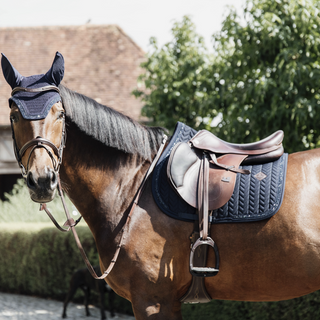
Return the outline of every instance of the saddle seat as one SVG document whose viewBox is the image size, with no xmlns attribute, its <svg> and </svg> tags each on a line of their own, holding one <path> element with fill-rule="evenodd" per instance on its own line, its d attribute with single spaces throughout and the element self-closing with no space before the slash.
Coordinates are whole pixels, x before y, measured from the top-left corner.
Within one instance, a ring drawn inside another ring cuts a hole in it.
<svg viewBox="0 0 320 320">
<path fill-rule="evenodd" d="M 267 137 L 262 140 L 253 143 L 241 144 L 230 143 L 220 139 L 210 132 L 206 130 L 201 130 L 189 141 L 195 148 L 208 151 L 217 154 L 238 154 L 247 155 L 246 159 L 241 163 L 244 165 L 260 164 L 276 160 L 282 155 L 284 151 L 282 145 L 284 134 L 283 130 L 279 130 Z"/>
</svg>

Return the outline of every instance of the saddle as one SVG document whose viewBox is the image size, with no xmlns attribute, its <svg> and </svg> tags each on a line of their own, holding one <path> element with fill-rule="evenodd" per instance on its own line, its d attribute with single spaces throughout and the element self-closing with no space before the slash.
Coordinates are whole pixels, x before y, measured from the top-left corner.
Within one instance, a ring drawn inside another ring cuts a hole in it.
<svg viewBox="0 0 320 320">
<path fill-rule="evenodd" d="M 174 189 L 185 202 L 197 209 L 199 217 L 199 238 L 192 243 L 190 258 L 190 271 L 192 275 L 200 277 L 215 276 L 219 270 L 219 256 L 216 244 L 208 235 L 210 233 L 209 216 L 209 210 L 214 210 L 219 208 L 228 202 L 232 195 L 234 190 L 237 173 L 242 174 L 250 174 L 250 171 L 239 168 L 240 165 L 246 165 L 261 164 L 274 161 L 280 158 L 284 151 L 282 144 L 284 133 L 280 130 L 260 141 L 247 144 L 236 144 L 227 142 L 220 139 L 206 130 L 201 130 L 187 142 L 181 142 L 176 145 L 171 152 L 167 167 L 167 175 L 170 182 Z M 202 267 L 197 267 L 193 266 L 195 249 L 202 245 L 211 246 L 215 252 L 216 260 L 214 268 Z"/>
</svg>

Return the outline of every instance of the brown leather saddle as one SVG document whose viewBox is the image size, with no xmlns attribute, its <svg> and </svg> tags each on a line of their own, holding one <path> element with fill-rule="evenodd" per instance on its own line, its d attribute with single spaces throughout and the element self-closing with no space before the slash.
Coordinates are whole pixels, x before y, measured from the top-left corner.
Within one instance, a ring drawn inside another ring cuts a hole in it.
<svg viewBox="0 0 320 320">
<path fill-rule="evenodd" d="M 171 152 L 167 168 L 167 175 L 173 187 L 180 196 L 189 204 L 198 209 L 199 219 L 199 237 L 192 245 L 190 257 L 190 271 L 193 275 L 202 277 L 213 276 L 217 274 L 219 270 L 219 257 L 217 247 L 214 241 L 208 236 L 210 233 L 210 228 L 208 216 L 210 210 L 218 209 L 228 202 L 232 195 L 234 190 L 237 173 L 244 174 L 250 174 L 250 171 L 239 168 L 240 164 L 245 165 L 260 164 L 273 161 L 279 158 L 284 152 L 282 144 L 284 133 L 280 130 L 260 141 L 247 144 L 237 144 L 229 143 L 218 138 L 207 130 L 201 130 L 187 143 L 183 142 L 176 145 Z M 193 261 L 195 249 L 202 245 L 213 246 L 216 257 L 216 261 L 215 268 L 199 267 L 193 267 Z"/>
</svg>

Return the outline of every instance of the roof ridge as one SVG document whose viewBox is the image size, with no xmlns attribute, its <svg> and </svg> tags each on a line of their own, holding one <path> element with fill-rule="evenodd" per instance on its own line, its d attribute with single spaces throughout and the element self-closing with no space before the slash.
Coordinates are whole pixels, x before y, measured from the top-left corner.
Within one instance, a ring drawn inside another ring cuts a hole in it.
<svg viewBox="0 0 320 320">
<path fill-rule="evenodd" d="M 3 30 L 9 30 L 7 29 L 14 30 L 19 30 L 24 29 L 22 30 L 29 29 L 81 29 L 85 28 L 110 27 L 115 27 L 122 30 L 117 24 L 98 24 L 86 23 L 88 24 L 76 25 L 51 25 L 31 26 L 16 26 L 0 27 L 0 31 Z"/>
</svg>

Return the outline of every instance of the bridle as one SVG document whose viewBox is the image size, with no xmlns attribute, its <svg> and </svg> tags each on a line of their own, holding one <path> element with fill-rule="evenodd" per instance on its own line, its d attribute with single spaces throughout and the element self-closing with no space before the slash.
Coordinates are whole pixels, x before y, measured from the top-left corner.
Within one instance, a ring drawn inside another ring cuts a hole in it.
<svg viewBox="0 0 320 320">
<path fill-rule="evenodd" d="M 152 172 L 163 150 L 167 140 L 167 136 L 164 134 L 161 145 L 146 174 L 136 194 L 127 217 L 124 225 L 121 231 L 121 236 L 114 255 L 108 267 L 101 276 L 98 276 L 88 259 L 82 246 L 79 238 L 75 229 L 75 227 L 82 217 L 75 221 L 71 217 L 66 204 L 61 186 L 59 174 L 59 169 L 62 162 L 62 155 L 66 142 L 65 119 L 65 114 L 63 120 L 63 125 L 61 142 L 58 149 L 50 140 L 41 137 L 37 137 L 29 141 L 19 150 L 15 139 L 12 120 L 11 121 L 12 134 L 14 145 L 15 156 L 20 166 L 23 178 L 26 178 L 28 174 L 29 161 L 32 153 L 37 148 L 44 148 L 47 152 L 52 160 L 53 166 L 58 178 L 58 182 L 57 186 L 59 195 L 61 199 L 67 219 L 67 220 L 63 225 L 67 227 L 66 229 L 60 226 L 47 208 L 45 203 L 40 205 L 40 211 L 44 210 L 57 228 L 61 231 L 66 232 L 72 230 L 74 237 L 83 259 L 91 275 L 96 279 L 103 279 L 107 277 L 113 268 L 117 260 L 122 244 L 125 229 L 139 200 L 148 177 Z M 47 86 L 33 89 L 17 87 L 12 91 L 11 95 L 18 91 L 31 92 L 41 92 L 51 90 L 55 90 L 60 94 L 59 88 L 54 86 Z M 27 162 L 27 168 L 24 167 L 22 163 L 22 158 L 27 149 L 33 147 L 29 155 Z M 51 148 L 58 158 L 57 162 L 52 153 L 47 146 Z"/>
<path fill-rule="evenodd" d="M 65 115 L 63 112 L 63 124 L 61 142 L 59 148 L 49 140 L 39 136 L 29 141 L 23 145 L 21 149 L 18 148 L 15 137 L 12 120 L 10 118 L 11 124 L 12 136 L 13 140 L 15 156 L 17 160 L 21 170 L 22 175 L 26 180 L 27 176 L 29 167 L 29 163 L 31 156 L 35 149 L 40 148 L 44 148 L 47 152 L 51 159 L 55 173 L 58 174 L 60 166 L 62 162 L 62 156 L 66 141 L 65 119 Z M 39 92 L 50 91 L 54 90 L 60 94 L 59 88 L 55 86 L 50 85 L 38 88 L 31 88 L 15 87 L 11 93 L 11 97 L 15 93 L 19 91 L 35 93 Z M 29 154 L 26 167 L 22 164 L 22 158 L 25 153 L 30 147 L 33 147 Z M 57 161 L 48 146 L 52 149 L 58 160 Z"/>
</svg>

